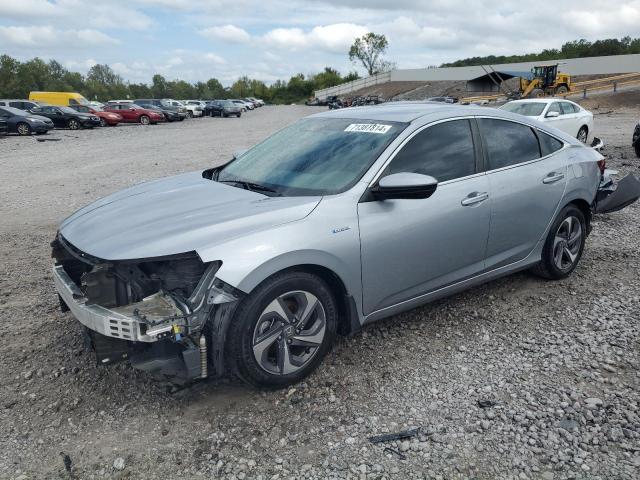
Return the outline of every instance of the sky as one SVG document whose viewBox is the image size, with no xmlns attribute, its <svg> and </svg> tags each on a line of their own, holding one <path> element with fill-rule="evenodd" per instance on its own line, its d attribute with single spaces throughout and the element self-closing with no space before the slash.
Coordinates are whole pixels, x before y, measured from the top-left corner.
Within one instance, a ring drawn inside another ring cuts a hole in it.
<svg viewBox="0 0 640 480">
<path fill-rule="evenodd" d="M 566 41 L 582 38 L 590 40 L 625 36 L 640 37 L 640 0 L 557 0 L 547 4 L 509 0 L 239 0 L 0 0 L 0 52 L 22 60 L 38 57 L 58 60 L 69 69 L 85 73 L 94 63 L 107 63 L 127 81 L 148 83 L 155 72 L 169 79 L 181 79 L 193 82 L 215 77 L 227 86 L 243 74 L 270 83 L 299 73 L 310 74 L 331 66 L 344 74 L 355 69 L 364 76 L 364 69 L 349 62 L 347 52 L 354 39 L 369 31 L 385 34 L 390 42 L 386 58 L 401 68 L 422 68 L 472 56 L 531 53 L 547 48 L 558 48 Z"/>
</svg>

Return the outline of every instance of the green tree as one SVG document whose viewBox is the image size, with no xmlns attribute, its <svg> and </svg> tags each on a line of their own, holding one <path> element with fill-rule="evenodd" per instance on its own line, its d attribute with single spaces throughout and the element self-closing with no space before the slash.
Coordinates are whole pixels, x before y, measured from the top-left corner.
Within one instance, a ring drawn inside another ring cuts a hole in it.
<svg viewBox="0 0 640 480">
<path fill-rule="evenodd" d="M 361 63 L 369 75 L 373 75 L 382 71 L 392 65 L 384 61 L 383 57 L 388 47 L 388 41 L 385 35 L 370 32 L 356 39 L 348 52 L 349 58 L 354 64 Z"/>
</svg>

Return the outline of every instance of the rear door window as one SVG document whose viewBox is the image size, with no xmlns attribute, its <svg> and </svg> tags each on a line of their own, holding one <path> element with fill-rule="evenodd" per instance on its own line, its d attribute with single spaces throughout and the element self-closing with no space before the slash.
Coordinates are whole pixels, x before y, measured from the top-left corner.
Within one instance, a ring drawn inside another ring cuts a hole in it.
<svg viewBox="0 0 640 480">
<path fill-rule="evenodd" d="M 475 152 L 470 122 L 469 120 L 455 120 L 440 123 L 425 129 L 417 134 L 405 145 L 388 166 L 385 175 L 403 172 L 418 173 L 431 176 L 441 182 L 472 175 L 476 172 Z"/>
<path fill-rule="evenodd" d="M 577 108 L 572 104 L 568 102 L 560 102 L 561 107 L 563 114 L 572 114 L 577 112 Z"/>
<path fill-rule="evenodd" d="M 537 134 L 539 139 L 541 151 L 542 156 L 546 156 L 551 154 L 561 149 L 564 144 L 559 140 L 537 129 Z"/>
<path fill-rule="evenodd" d="M 486 153 L 488 157 L 488 170 L 493 170 L 519 164 L 540 158 L 540 148 L 537 137 L 531 127 L 526 125 L 499 119 L 480 118 L 478 122 L 484 141 Z"/>
</svg>

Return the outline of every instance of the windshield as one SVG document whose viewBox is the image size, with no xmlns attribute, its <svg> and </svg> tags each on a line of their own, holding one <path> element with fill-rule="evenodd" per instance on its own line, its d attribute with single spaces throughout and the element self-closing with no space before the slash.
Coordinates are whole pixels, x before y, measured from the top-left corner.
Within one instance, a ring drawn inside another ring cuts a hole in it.
<svg viewBox="0 0 640 480">
<path fill-rule="evenodd" d="M 526 116 L 537 116 L 541 115 L 547 103 L 537 102 L 510 102 L 499 108 L 514 113 L 520 114 Z"/>
<path fill-rule="evenodd" d="M 343 192 L 355 184 L 389 144 L 408 125 L 403 123 L 359 119 L 305 118 L 278 132 L 222 168 L 214 179 L 221 182 L 237 183 L 250 190 L 260 191 L 256 186 L 271 190 L 277 195 L 325 195 Z"/>
</svg>

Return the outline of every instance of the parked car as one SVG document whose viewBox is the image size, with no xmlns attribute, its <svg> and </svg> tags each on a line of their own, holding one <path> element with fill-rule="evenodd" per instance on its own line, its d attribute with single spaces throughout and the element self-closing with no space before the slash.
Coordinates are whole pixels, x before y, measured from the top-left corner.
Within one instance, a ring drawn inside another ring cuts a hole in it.
<svg viewBox="0 0 640 480">
<path fill-rule="evenodd" d="M 88 105 L 89 101 L 79 93 L 69 92 L 54 92 L 34 91 L 29 93 L 29 101 L 42 102 L 49 105 L 65 106 L 80 105 Z"/>
<path fill-rule="evenodd" d="M 56 128 L 67 128 L 74 130 L 85 128 L 92 128 L 101 126 L 100 120 L 97 116 L 79 112 L 69 107 L 61 106 L 46 105 L 35 107 L 29 110 L 31 113 L 49 118 L 53 123 Z"/>
<path fill-rule="evenodd" d="M 43 102 L 37 102 L 26 100 L 15 99 L 11 100 L 6 99 L 2 99 L 0 102 L 0 106 L 8 106 L 22 110 L 27 111 L 40 106 L 49 105 Z"/>
<path fill-rule="evenodd" d="M 265 106 L 265 104 L 264 100 L 253 97 L 248 97 L 252 100 L 257 103 L 258 103 L 258 106 Z"/>
<path fill-rule="evenodd" d="M 200 114 L 198 115 L 193 115 L 196 116 L 205 117 L 205 110 L 207 103 L 206 101 L 200 100 L 188 100 L 184 102 L 188 107 L 193 107 L 197 109 L 199 109 Z"/>
<path fill-rule="evenodd" d="M 223 165 L 137 185 L 94 202 L 71 215 L 61 225 L 53 244 L 53 278 L 62 303 L 88 330 L 102 365 L 126 358 L 138 369 L 194 378 L 223 374 L 227 367 L 254 386 L 281 387 L 300 381 L 318 366 L 338 335 L 354 333 L 363 325 L 527 267 L 549 280 L 570 276 L 582 255 L 605 162 L 601 154 L 553 127 L 501 110 L 445 104 L 396 104 L 320 113 L 296 122 Z"/>
<path fill-rule="evenodd" d="M 640 121 L 635 127 L 632 139 L 632 144 L 634 148 L 636 154 L 640 159 Z"/>
<path fill-rule="evenodd" d="M 438 96 L 434 97 L 431 97 L 427 99 L 429 101 L 446 103 L 451 104 L 458 103 L 459 99 L 454 97 L 448 96 Z"/>
<path fill-rule="evenodd" d="M 539 121 L 550 125 L 563 131 L 584 143 L 587 143 L 593 140 L 593 114 L 576 103 L 564 99 L 550 98 L 538 98 L 532 99 L 515 100 L 507 103 L 500 108 L 504 110 L 534 118 Z"/>
<path fill-rule="evenodd" d="M 162 112 L 157 111 L 146 108 L 133 103 L 108 103 L 104 109 L 107 112 L 117 113 L 122 116 L 122 122 L 129 123 L 139 123 L 143 125 L 156 124 L 165 120 L 165 118 Z"/>
<path fill-rule="evenodd" d="M 72 108 L 77 111 L 83 113 L 91 114 L 97 116 L 100 120 L 101 126 L 115 126 L 119 123 L 123 121 L 123 117 L 118 113 L 106 111 L 100 107 L 93 107 L 82 105 L 73 105 L 69 108 Z"/>
<path fill-rule="evenodd" d="M 134 101 L 136 104 L 146 108 L 153 108 L 162 112 L 167 122 L 182 121 L 187 117 L 187 112 L 186 108 L 177 106 L 172 104 L 170 99 L 138 99 Z"/>
<path fill-rule="evenodd" d="M 0 107 L 0 117 L 5 123 L 8 133 L 16 133 L 20 135 L 31 135 L 32 133 L 41 134 L 45 133 L 54 128 L 53 121 L 44 116 L 36 115 L 16 108 L 5 106 Z"/>
<path fill-rule="evenodd" d="M 229 100 L 215 100 L 207 104 L 207 105 L 204 111 L 206 115 L 208 115 L 212 117 L 217 116 L 224 117 L 235 116 L 240 117 L 242 113 L 242 107 L 236 103 Z"/>
<path fill-rule="evenodd" d="M 254 108 L 251 106 L 248 103 L 241 100 L 235 99 L 233 99 L 229 100 L 240 107 L 242 112 L 246 112 Z"/>
<path fill-rule="evenodd" d="M 170 100 L 171 104 L 176 107 L 180 109 L 184 109 L 188 118 L 202 117 L 203 113 L 203 110 L 201 106 L 192 104 L 188 104 L 181 101 L 175 100 Z"/>
</svg>

